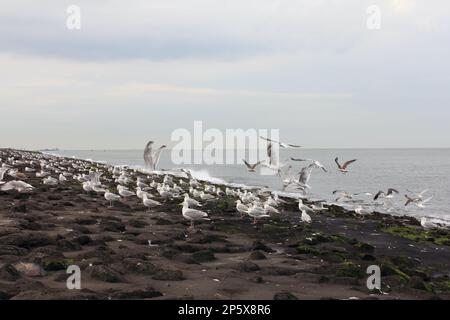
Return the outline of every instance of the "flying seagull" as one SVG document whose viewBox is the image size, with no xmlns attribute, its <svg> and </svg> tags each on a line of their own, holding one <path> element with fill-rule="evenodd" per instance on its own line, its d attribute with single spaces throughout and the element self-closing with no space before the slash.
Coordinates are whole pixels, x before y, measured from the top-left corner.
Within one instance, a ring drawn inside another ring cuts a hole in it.
<svg viewBox="0 0 450 320">
<path fill-rule="evenodd" d="M 281 142 L 274 140 L 261 136 L 259 137 L 262 139 L 271 142 L 279 144 L 280 147 L 285 148 L 301 148 L 301 146 L 297 145 L 290 144 Z"/>
<path fill-rule="evenodd" d="M 247 168 L 249 172 L 256 172 L 256 168 L 261 164 L 261 161 L 256 162 L 255 164 L 251 164 L 247 162 L 247 161 L 243 159 L 243 161 Z"/>
<path fill-rule="evenodd" d="M 338 167 L 338 170 L 343 173 L 347 173 L 348 172 L 347 167 L 354 162 L 358 160 L 356 159 L 350 160 L 346 162 L 342 165 L 339 162 L 338 156 L 337 158 L 336 156 L 335 161 Z"/>
<path fill-rule="evenodd" d="M 320 163 L 319 161 L 311 159 L 302 159 L 292 158 L 291 156 L 291 160 L 294 161 L 308 161 L 313 162 L 311 163 L 315 165 L 314 166 L 321 169 L 325 172 L 328 172 L 325 166 Z"/>
<path fill-rule="evenodd" d="M 380 190 L 374 197 L 373 200 L 375 201 L 381 196 L 383 196 L 385 198 L 390 199 L 394 197 L 394 193 L 396 194 L 400 193 L 395 189 L 391 188 L 389 188 L 387 193 L 384 193 L 386 192 Z"/>
<path fill-rule="evenodd" d="M 407 200 L 404 206 L 407 206 L 412 203 L 416 205 L 417 207 L 422 208 L 426 208 L 425 204 L 432 200 L 433 198 L 433 196 L 431 196 L 426 199 L 421 198 L 417 197 L 418 198 L 413 198 L 407 195 L 404 196 L 408 199 Z"/>
<path fill-rule="evenodd" d="M 144 154 L 143 155 L 144 161 L 147 167 L 153 171 L 156 170 L 156 167 L 159 161 L 160 156 L 162 151 L 162 149 L 166 148 L 166 145 L 163 145 L 154 151 L 153 152 L 152 147 L 154 143 L 154 141 L 149 141 L 146 146 L 144 150 Z"/>
</svg>

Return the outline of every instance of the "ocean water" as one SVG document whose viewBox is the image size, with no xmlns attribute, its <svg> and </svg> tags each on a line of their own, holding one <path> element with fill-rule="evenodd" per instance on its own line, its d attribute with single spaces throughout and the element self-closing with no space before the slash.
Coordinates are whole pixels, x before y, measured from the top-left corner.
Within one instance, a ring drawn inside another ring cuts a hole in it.
<svg viewBox="0 0 450 320">
<path fill-rule="evenodd" d="M 280 156 L 281 161 L 290 157 L 316 159 L 328 168 L 328 174 L 319 169 L 313 171 L 309 185 L 313 188 L 307 193 L 310 198 L 327 200 L 330 204 L 334 202 L 336 197 L 331 193 L 335 190 L 345 190 L 352 193 L 367 192 L 375 193 L 380 190 L 386 190 L 392 187 L 401 192 L 392 201 L 391 212 L 383 206 L 374 206 L 371 197 L 363 196 L 355 197 L 366 209 L 395 214 L 432 217 L 450 224 L 450 149 L 280 149 Z M 225 165 L 174 165 L 171 160 L 171 150 L 164 150 L 157 169 L 171 169 L 183 167 L 193 170 L 194 176 L 200 179 L 252 186 L 266 186 L 275 190 L 281 190 L 282 184 L 280 177 L 248 172 L 243 164 Z M 128 165 L 132 167 L 143 167 L 142 150 L 61 150 L 56 153 L 63 156 L 100 161 L 115 165 Z M 414 206 L 404 206 L 407 189 L 418 193 L 425 189 L 429 189 L 427 196 L 434 196 L 425 209 L 421 209 Z M 337 171 L 334 159 L 337 155 L 341 162 L 355 158 L 359 160 L 351 165 L 349 174 L 343 174 Z M 292 162 L 294 172 L 298 172 L 307 163 L 299 162 Z M 351 203 L 342 203 L 345 207 L 353 208 L 356 204 Z"/>
</svg>

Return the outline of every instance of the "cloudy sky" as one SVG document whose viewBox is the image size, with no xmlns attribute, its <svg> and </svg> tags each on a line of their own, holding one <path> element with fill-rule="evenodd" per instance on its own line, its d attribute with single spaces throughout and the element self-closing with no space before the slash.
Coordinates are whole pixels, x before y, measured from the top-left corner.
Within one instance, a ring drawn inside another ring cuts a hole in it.
<svg viewBox="0 0 450 320">
<path fill-rule="evenodd" d="M 193 129 L 193 120 L 202 120 L 205 128 L 279 129 L 282 140 L 313 148 L 374 147 L 450 147 L 450 27 L 450 2 L 446 0 L 278 0 L 96 0 L 3 0 L 0 8 L 0 147 L 87 149 L 139 149 L 150 139 L 171 145 L 170 134 L 177 128 Z M 81 30 L 70 30 L 66 28 L 67 6 L 76 4 L 81 10 Z M 381 11 L 381 29 L 372 31 L 367 28 L 367 7 L 377 5 Z"/>
</svg>

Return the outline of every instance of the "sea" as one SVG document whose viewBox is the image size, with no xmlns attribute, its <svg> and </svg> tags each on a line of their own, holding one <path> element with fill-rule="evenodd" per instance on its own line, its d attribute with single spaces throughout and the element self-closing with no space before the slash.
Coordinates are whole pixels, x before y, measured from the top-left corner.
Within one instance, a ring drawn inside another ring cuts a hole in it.
<svg viewBox="0 0 450 320">
<path fill-rule="evenodd" d="M 424 216 L 444 224 L 450 225 L 450 149 L 302 149 L 280 149 L 280 159 L 301 158 L 318 160 L 328 169 L 327 173 L 319 169 L 313 170 L 309 183 L 311 187 L 306 197 L 317 200 L 324 200 L 330 203 L 336 203 L 336 196 L 332 191 L 339 190 L 344 190 L 351 193 L 367 193 L 376 194 L 380 189 L 385 191 L 389 188 L 394 188 L 400 192 L 392 200 L 375 203 L 372 196 L 363 195 L 355 196 L 351 202 L 339 202 L 339 204 L 350 209 L 361 205 L 365 210 L 383 212 L 398 215 L 411 215 L 419 218 Z M 213 182 L 228 184 L 236 186 L 265 187 L 275 191 L 283 191 L 282 179 L 275 175 L 265 175 L 249 172 L 240 160 L 234 164 L 190 165 L 173 164 L 172 150 L 163 150 L 157 169 L 173 170 L 179 168 L 190 169 L 196 178 Z M 62 156 L 103 162 L 113 165 L 125 165 L 136 168 L 144 167 L 142 150 L 59 150 L 50 153 Z M 423 209 L 413 205 L 405 207 L 405 194 L 418 193 L 429 189 L 423 198 L 433 197 Z M 341 162 L 352 159 L 358 160 L 349 167 L 349 173 L 343 174 L 338 171 L 334 160 L 338 156 Z M 291 162 L 293 173 L 298 172 L 308 163 L 304 162 Z"/>
</svg>

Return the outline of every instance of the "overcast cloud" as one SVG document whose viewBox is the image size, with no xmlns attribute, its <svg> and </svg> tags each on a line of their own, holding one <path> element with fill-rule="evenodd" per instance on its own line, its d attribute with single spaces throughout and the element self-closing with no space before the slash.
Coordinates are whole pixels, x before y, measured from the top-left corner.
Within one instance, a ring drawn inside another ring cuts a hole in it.
<svg viewBox="0 0 450 320">
<path fill-rule="evenodd" d="M 450 28 L 450 2 L 442 0 L 385 0 L 381 1 L 349 0 L 342 1 L 264 0 L 152 0 L 44 1 L 4 0 L 0 7 L 0 146 L 27 148 L 51 147 L 93 149 L 139 149 L 150 138 L 170 145 L 170 133 L 177 128 L 192 129 L 194 120 L 204 120 L 204 128 L 279 128 L 282 139 L 308 147 L 450 147 L 450 89 Z M 66 30 L 67 8 L 71 3 L 81 7 L 81 30 Z M 374 4 L 381 8 L 381 30 L 366 29 L 367 7 Z"/>
</svg>

